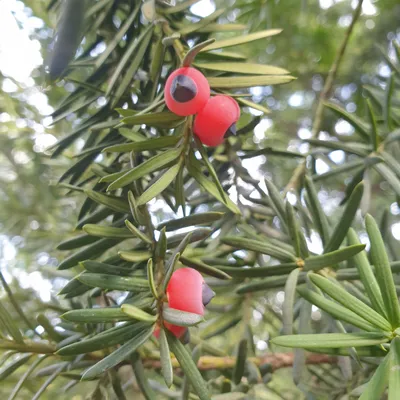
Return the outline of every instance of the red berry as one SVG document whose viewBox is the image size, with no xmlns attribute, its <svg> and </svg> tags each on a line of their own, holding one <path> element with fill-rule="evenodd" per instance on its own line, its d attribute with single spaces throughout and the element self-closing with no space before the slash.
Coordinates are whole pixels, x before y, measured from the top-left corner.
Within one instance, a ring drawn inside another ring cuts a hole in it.
<svg viewBox="0 0 400 400">
<path fill-rule="evenodd" d="M 235 134 L 236 132 L 236 123 L 240 116 L 240 108 L 236 101 L 232 97 L 221 95 L 217 95 L 209 100 L 206 105 L 197 115 L 194 122 L 194 133 L 198 136 L 202 143 L 208 146 L 216 146 L 222 143 L 226 135 Z"/>
<path fill-rule="evenodd" d="M 204 315 L 205 304 L 206 306 L 215 294 L 206 284 L 201 274 L 197 271 L 191 268 L 182 268 L 175 271 L 172 275 L 167 288 L 167 294 L 169 307 L 179 310 L 193 313 L 201 315 Z M 182 337 L 186 332 L 187 328 L 164 322 L 165 327 L 173 333 L 178 338 Z"/>
<path fill-rule="evenodd" d="M 210 97 L 210 88 L 207 80 L 203 74 L 195 68 L 187 67 L 176 69 L 168 78 L 165 87 L 165 101 L 169 110 L 178 115 L 185 116 L 196 114 L 205 106 Z"/>
</svg>

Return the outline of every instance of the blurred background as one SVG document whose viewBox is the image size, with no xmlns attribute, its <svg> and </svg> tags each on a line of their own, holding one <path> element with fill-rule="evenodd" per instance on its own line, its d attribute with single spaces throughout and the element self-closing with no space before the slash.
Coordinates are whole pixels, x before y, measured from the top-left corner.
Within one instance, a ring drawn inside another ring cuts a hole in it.
<svg viewBox="0 0 400 400">
<path fill-rule="evenodd" d="M 64 197 L 54 184 L 71 163 L 71 159 L 83 143 L 78 142 L 54 161 L 45 150 L 71 130 L 78 121 L 74 113 L 55 126 L 50 115 L 63 96 L 74 89 L 74 82 L 62 81 L 50 87 L 45 83 L 43 64 L 56 22 L 56 16 L 47 12 L 48 0 L 0 0 L 0 270 L 11 287 L 22 287 L 25 291 L 16 291 L 21 301 L 30 299 L 31 290 L 39 293 L 36 301 L 48 302 L 65 284 L 71 273 L 66 271 L 65 280 L 59 270 L 55 276 L 55 268 L 63 256 L 55 248 L 74 228 L 81 201 L 79 197 Z M 311 137 L 311 128 L 315 105 L 338 47 L 351 20 L 351 15 L 357 2 L 348 0 L 261 0 L 257 1 L 239 0 L 202 0 L 191 7 L 193 15 L 206 16 L 222 5 L 229 9 L 220 20 L 245 24 L 250 32 L 263 29 L 282 28 L 283 32 L 272 40 L 252 42 L 240 50 L 247 53 L 252 61 L 279 66 L 288 70 L 298 79 L 289 84 L 276 87 L 252 87 L 253 101 L 268 107 L 272 112 L 263 116 L 254 131 L 253 141 L 263 147 L 273 146 L 306 153 L 309 145 L 302 141 Z M 393 54 L 392 41 L 400 38 L 400 5 L 398 0 L 364 0 L 361 18 L 354 32 L 331 95 L 350 113 L 365 116 L 363 93 L 371 87 L 381 86 L 390 73 L 382 53 Z M 296 166 L 297 160 L 260 156 L 247 165 L 252 177 L 273 176 L 276 184 L 286 184 Z M 319 195 L 327 212 L 332 212 L 344 197 L 347 181 L 339 181 L 341 177 L 328 180 L 321 189 Z M 353 128 L 345 121 L 326 111 L 324 115 L 322 139 L 339 135 L 350 135 Z M 344 153 L 339 150 L 316 162 L 316 173 L 325 173 L 332 162 L 338 165 L 344 162 Z M 393 240 L 400 240 L 400 210 L 394 198 L 390 208 Z M 373 199 L 372 208 L 379 211 L 379 204 Z M 93 51 L 99 54 L 106 48 L 99 46 Z M 276 299 L 278 305 L 282 297 L 278 291 Z M 391 193 L 383 183 L 380 189 Z M 101 96 L 97 101 L 102 104 Z"/>
</svg>

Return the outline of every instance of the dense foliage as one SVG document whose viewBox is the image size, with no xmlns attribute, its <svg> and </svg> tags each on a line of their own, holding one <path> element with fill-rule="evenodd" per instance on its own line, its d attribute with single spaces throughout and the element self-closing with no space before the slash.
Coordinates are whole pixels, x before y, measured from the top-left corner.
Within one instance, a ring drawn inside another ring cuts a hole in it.
<svg viewBox="0 0 400 400">
<path fill-rule="evenodd" d="M 382 16 L 374 38 L 361 29 L 363 0 L 353 6 L 342 1 L 332 9 L 346 19 L 332 42 L 328 37 L 329 28 L 315 22 L 319 19 L 305 10 L 280 17 L 280 7 L 271 3 L 238 1 L 201 18 L 193 13 L 194 0 L 172 4 L 161 1 L 101 0 L 94 2 L 55 0 L 48 2 L 26 2 L 42 19 L 58 14 L 58 38 L 47 57 L 49 94 L 55 105 L 51 131 L 60 139 L 45 154 L 36 152 L 27 169 L 15 162 L 15 148 L 29 150 L 30 139 L 5 135 L 2 150 L 22 188 L 40 175 L 40 185 L 25 196 L 18 186 L 6 185 L 3 218 L 8 233 L 25 235 L 28 270 L 38 270 L 62 290 L 47 303 L 0 273 L 4 293 L 0 305 L 0 375 L 2 390 L 9 399 L 51 397 L 63 398 L 118 399 L 296 399 L 300 398 L 376 400 L 386 395 L 392 400 L 400 394 L 400 306 L 398 300 L 400 257 L 392 232 L 400 192 L 400 115 L 399 110 L 400 46 L 392 40 L 388 50 L 370 52 L 373 41 L 385 37 L 399 8 L 389 2 L 381 5 Z M 170 72 L 189 61 L 206 75 L 213 94 L 230 94 L 242 107 L 237 133 L 218 147 L 205 147 L 192 132 L 193 118 L 174 115 L 165 107 L 163 87 Z M 166 288 L 173 272 L 183 266 L 197 269 L 216 294 L 203 317 L 166 307 Z M 14 109 L 30 118 L 36 112 L 19 97 L 2 95 L 7 113 Z M 190 343 L 185 345 L 165 328 L 163 322 L 190 327 Z M 37 264 L 30 257 L 33 246 L 60 258 Z M 46 227 L 42 236 L 31 232 L 33 215 Z M 284 97 L 301 108 L 290 114 L 282 105 Z M 312 30 L 314 42 L 290 41 L 293 36 L 306 37 Z M 297 17 L 299 21 L 288 26 L 278 25 Z M 301 62 L 293 72 L 291 57 Z M 334 90 L 340 69 L 342 85 Z M 48 248 L 61 237 L 57 250 Z M 281 38 L 298 45 L 289 48 Z M 268 55 L 277 52 L 276 65 Z M 364 80 L 356 72 L 364 68 Z M 7 213 L 16 206 L 13 219 Z M 18 208 L 25 200 L 32 205 Z M 314 63 L 324 53 L 321 64 Z"/>
</svg>

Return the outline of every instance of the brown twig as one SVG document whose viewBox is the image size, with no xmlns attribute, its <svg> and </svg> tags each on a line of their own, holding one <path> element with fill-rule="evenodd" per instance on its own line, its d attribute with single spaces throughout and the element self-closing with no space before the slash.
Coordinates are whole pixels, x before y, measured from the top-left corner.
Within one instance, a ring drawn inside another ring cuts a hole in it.
<svg viewBox="0 0 400 400">
<path fill-rule="evenodd" d="M 258 366 L 268 364 L 270 364 L 273 371 L 278 369 L 290 367 L 293 365 L 294 357 L 294 353 L 276 353 L 258 357 L 251 357 L 248 359 Z M 227 357 L 203 356 L 199 358 L 198 366 L 199 370 L 206 371 L 204 370 L 227 369 L 234 368 L 236 361 L 236 357 Z M 309 354 L 306 360 L 306 364 L 337 364 L 337 357 L 321 354 Z M 146 368 L 155 369 L 161 369 L 161 362 L 158 360 L 146 359 L 142 361 Z M 172 358 L 172 364 L 174 368 L 178 368 L 179 364 L 175 358 Z"/>
<path fill-rule="evenodd" d="M 351 23 L 348 28 L 341 44 L 337 52 L 333 63 L 330 69 L 322 91 L 320 95 L 315 113 L 315 115 L 311 133 L 313 139 L 318 137 L 323 118 L 324 104 L 330 93 L 339 68 L 350 39 L 351 34 L 356 23 L 361 13 L 363 0 L 359 0 L 357 7 L 354 11 Z M 289 182 L 285 187 L 284 194 L 293 189 L 297 188 L 301 179 L 304 175 L 306 170 L 306 158 L 302 163 L 297 166 Z"/>
</svg>

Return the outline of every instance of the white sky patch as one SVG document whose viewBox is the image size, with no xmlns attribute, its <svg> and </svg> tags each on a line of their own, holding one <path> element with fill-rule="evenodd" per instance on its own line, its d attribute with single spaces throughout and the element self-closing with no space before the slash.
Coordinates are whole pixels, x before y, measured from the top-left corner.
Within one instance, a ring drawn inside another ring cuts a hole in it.
<svg viewBox="0 0 400 400">
<path fill-rule="evenodd" d="M 28 80 L 33 70 L 44 62 L 40 53 L 40 43 L 36 40 L 29 39 L 29 21 L 32 19 L 32 24 L 37 24 L 38 18 L 28 18 L 24 23 L 24 28 L 20 29 L 12 13 L 12 11 L 17 9 L 20 2 L 13 0 L 0 0 L 0 69 L 3 74 L 12 78 L 22 83 Z"/>
<path fill-rule="evenodd" d="M 191 12 L 196 15 L 203 18 L 208 16 L 213 13 L 216 9 L 215 3 L 209 0 L 201 0 L 201 1 L 193 5 L 190 9 Z"/>
</svg>

